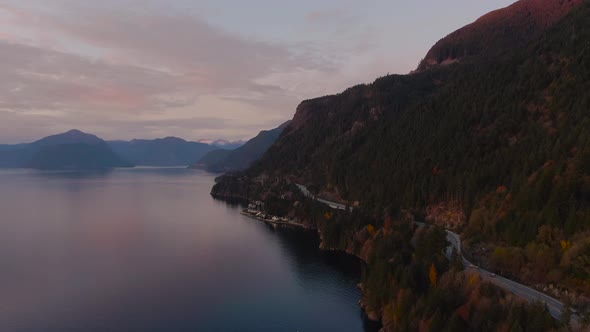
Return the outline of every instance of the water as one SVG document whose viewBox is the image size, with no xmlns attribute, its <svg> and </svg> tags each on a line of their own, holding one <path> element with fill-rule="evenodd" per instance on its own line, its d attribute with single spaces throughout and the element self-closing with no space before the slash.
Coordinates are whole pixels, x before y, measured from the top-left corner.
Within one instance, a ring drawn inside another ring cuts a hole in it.
<svg viewBox="0 0 590 332">
<path fill-rule="evenodd" d="M 365 323 L 357 303 L 360 293 L 355 286 L 359 279 L 358 263 L 348 257 L 318 252 L 316 235 L 308 232 L 289 230 L 276 231 L 267 225 L 239 214 L 239 208 L 212 199 L 209 194 L 214 177 L 203 172 L 181 169 L 122 169 L 102 173 L 42 172 L 23 170 L 0 170 L 0 331 L 12 332 L 207 331 L 367 331 L 375 329 Z"/>
</svg>

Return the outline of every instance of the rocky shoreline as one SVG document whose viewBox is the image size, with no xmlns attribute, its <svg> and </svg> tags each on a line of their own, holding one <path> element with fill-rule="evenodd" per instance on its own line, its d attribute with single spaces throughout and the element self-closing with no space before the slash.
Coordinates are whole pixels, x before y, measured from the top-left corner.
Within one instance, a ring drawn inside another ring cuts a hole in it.
<svg viewBox="0 0 590 332">
<path fill-rule="evenodd" d="M 366 259 L 354 252 L 349 248 L 337 248 L 327 246 L 324 240 L 323 235 L 320 229 L 311 223 L 297 223 L 290 221 L 280 220 L 273 220 L 271 216 L 266 216 L 257 215 L 259 211 L 253 211 L 249 212 L 247 208 L 239 213 L 245 216 L 263 222 L 276 228 L 281 227 L 303 230 L 316 231 L 320 240 L 319 249 L 323 251 L 331 251 L 341 253 L 355 257 L 360 260 L 363 264 L 367 263 Z M 243 190 L 250 187 L 242 178 L 240 182 L 241 185 L 230 188 L 223 186 L 223 176 L 216 183 L 210 194 L 216 199 L 234 202 L 239 202 L 248 204 L 253 195 L 247 190 Z M 383 324 L 380 311 L 371 311 L 365 303 L 365 291 L 361 282 L 357 286 L 361 291 L 361 297 L 358 302 L 358 304 L 368 320 L 374 323 Z M 239 188 L 238 192 L 231 190 Z"/>
<path fill-rule="evenodd" d="M 320 240 L 319 249 L 328 252 L 336 252 L 355 257 L 364 264 L 367 264 L 366 259 L 355 253 L 347 249 L 342 249 L 325 246 L 320 229 L 316 227 L 305 225 L 305 224 L 279 220 L 272 220 L 272 218 L 258 216 L 255 214 L 248 212 L 248 209 L 244 209 L 239 213 L 250 218 L 261 221 L 276 228 L 277 227 L 286 227 L 307 230 L 316 230 Z M 365 293 L 363 284 L 358 282 L 357 286 L 361 292 L 361 297 L 358 302 L 359 307 L 361 308 L 367 319 L 375 323 L 382 324 L 381 315 L 376 311 L 370 310 L 365 302 L 364 293 Z"/>
<path fill-rule="evenodd" d="M 373 322 L 383 324 L 380 314 L 376 311 L 370 310 L 367 305 L 364 297 L 365 292 L 363 284 L 359 282 L 356 287 L 361 291 L 361 298 L 358 302 L 359 307 L 360 307 L 366 316 L 367 319 Z M 317 228 L 318 235 L 320 238 L 320 243 L 319 248 L 324 251 L 331 251 L 345 254 L 351 256 L 353 256 L 360 260 L 363 264 L 367 263 L 366 259 L 360 255 L 355 253 L 348 249 L 342 249 L 330 247 L 326 247 L 323 241 L 321 231 Z"/>
</svg>

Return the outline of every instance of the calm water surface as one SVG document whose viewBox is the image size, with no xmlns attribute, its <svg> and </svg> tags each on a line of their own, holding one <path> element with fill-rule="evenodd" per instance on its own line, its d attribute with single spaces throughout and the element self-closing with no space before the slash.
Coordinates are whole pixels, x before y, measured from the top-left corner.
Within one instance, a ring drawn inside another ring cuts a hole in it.
<svg viewBox="0 0 590 332">
<path fill-rule="evenodd" d="M 348 258 L 318 252 L 316 236 L 299 231 L 276 231 L 262 223 L 240 215 L 239 208 L 212 199 L 209 195 L 214 176 L 201 172 L 182 169 L 127 169 L 102 173 L 42 172 L 26 170 L 0 170 L 0 331 L 13 332 L 206 331 L 371 331 L 375 328 L 366 325 L 357 304 L 360 294 L 355 286 L 359 277 L 357 263 Z"/>
</svg>

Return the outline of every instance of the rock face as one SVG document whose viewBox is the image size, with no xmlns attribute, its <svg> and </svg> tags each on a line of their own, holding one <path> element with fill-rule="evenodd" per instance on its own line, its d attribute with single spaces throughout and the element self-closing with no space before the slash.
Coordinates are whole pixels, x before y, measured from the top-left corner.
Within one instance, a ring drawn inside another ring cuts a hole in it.
<svg viewBox="0 0 590 332">
<path fill-rule="evenodd" d="M 582 3 L 585 0 L 521 0 L 508 7 L 488 13 L 473 23 L 454 32 L 442 39 L 433 46 L 419 65 L 418 71 L 422 71 L 436 66 L 452 64 L 463 60 L 469 57 L 485 54 L 490 55 L 497 51 L 504 51 L 514 47 L 519 47 L 525 45 L 552 26 L 569 13 L 571 9 Z"/>
</svg>

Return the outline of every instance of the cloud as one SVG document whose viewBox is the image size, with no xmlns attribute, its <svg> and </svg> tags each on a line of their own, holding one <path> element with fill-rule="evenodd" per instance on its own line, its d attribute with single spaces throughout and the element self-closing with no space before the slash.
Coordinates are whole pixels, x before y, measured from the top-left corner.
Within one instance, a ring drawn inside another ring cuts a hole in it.
<svg viewBox="0 0 590 332">
<path fill-rule="evenodd" d="M 344 10 L 338 9 L 331 9 L 329 10 L 320 10 L 309 12 L 306 16 L 306 21 L 316 23 L 323 22 L 337 20 L 345 18 L 348 16 Z"/>
<path fill-rule="evenodd" d="M 145 10 L 123 10 L 116 6 L 99 6 L 88 3 L 72 2 L 67 4 L 69 13 L 65 19 L 60 11 L 38 11 L 33 14 L 38 25 L 47 29 L 51 35 L 58 31 L 68 37 L 105 53 L 107 57 L 121 63 L 131 63 L 135 65 L 161 69 L 183 76 L 201 92 L 215 91 L 239 87 L 243 84 L 251 84 L 252 80 L 276 71 L 282 71 L 298 68 L 325 70 L 331 67 L 329 62 L 324 59 L 310 57 L 293 51 L 289 46 L 264 42 L 229 33 L 220 28 L 211 25 L 195 14 L 168 12 L 161 13 Z"/>
<path fill-rule="evenodd" d="M 173 120 L 186 132 L 188 123 L 204 133 L 220 132 L 228 122 L 197 121 L 193 119 L 224 117 L 237 119 L 247 117 L 259 119 L 259 127 L 269 121 L 280 122 L 290 117 L 299 98 L 271 82 L 259 83 L 258 79 L 276 73 L 302 68 L 324 71 L 330 70 L 330 63 L 319 57 L 315 59 L 301 51 L 295 52 L 286 45 L 268 43 L 231 34 L 206 22 L 196 15 L 188 13 L 161 13 L 148 10 L 131 10 L 126 6 L 117 6 L 114 11 L 107 6 L 58 1 L 48 8 L 41 3 L 25 6 L 0 4 L 0 11 L 6 18 L 4 26 L 26 21 L 34 34 L 24 33 L 18 38 L 8 37 L 9 33 L 0 34 L 0 54 L 0 72 L 3 76 L 0 86 L 0 110 L 17 112 L 19 116 L 12 118 L 13 123 L 24 116 L 40 116 L 74 126 L 82 116 L 87 119 L 101 117 L 117 119 L 108 123 L 128 135 L 128 126 L 150 128 L 143 134 L 149 136 L 158 125 L 171 129 Z M 95 128 L 99 134 L 108 132 L 109 128 L 96 128 L 100 122 L 79 121 L 82 128 Z M 228 132 L 224 136 L 235 137 L 246 132 L 234 126 L 226 126 Z M 60 41 L 49 47 L 46 42 L 52 38 Z M 253 129 L 250 121 L 244 120 L 244 128 Z M 126 120 L 131 115 L 137 126 Z M 6 139 L 7 131 L 2 132 L 0 139 Z M 229 105 L 235 108 L 221 110 Z"/>
<path fill-rule="evenodd" d="M 153 137 L 158 134 L 184 136 L 190 139 L 202 137 L 249 138 L 260 130 L 272 128 L 290 118 L 301 100 L 318 95 L 337 92 L 354 79 L 342 77 L 341 71 L 350 55 L 362 54 L 371 46 L 367 31 L 357 26 L 353 29 L 346 23 L 351 17 L 341 10 L 309 12 L 307 20 L 318 22 L 339 21 L 324 29 L 327 41 L 266 41 L 226 30 L 206 20 L 203 15 L 192 10 L 178 10 L 158 0 L 130 0 L 90 2 L 55 0 L 50 2 L 31 0 L 26 2 L 7 0 L 0 5 L 0 51 L 0 111 L 5 119 L 0 125 L 0 142 L 22 140 L 26 135 L 7 130 L 9 124 L 27 128 L 28 140 L 62 129 L 78 128 L 111 138 Z M 34 128 L 32 118 L 43 119 L 46 124 L 43 128 Z M 223 119 L 218 122 L 203 119 Z"/>
<path fill-rule="evenodd" d="M 158 96 L 175 91 L 182 84 L 182 80 L 169 73 L 134 66 L 109 64 L 99 60 L 91 60 L 79 56 L 31 46 L 0 41 L 0 68 L 3 78 L 0 82 L 0 109 L 9 109 L 26 112 L 38 109 L 73 110 L 79 112 L 94 111 L 117 112 L 137 112 L 155 107 L 158 103 Z"/>
</svg>

